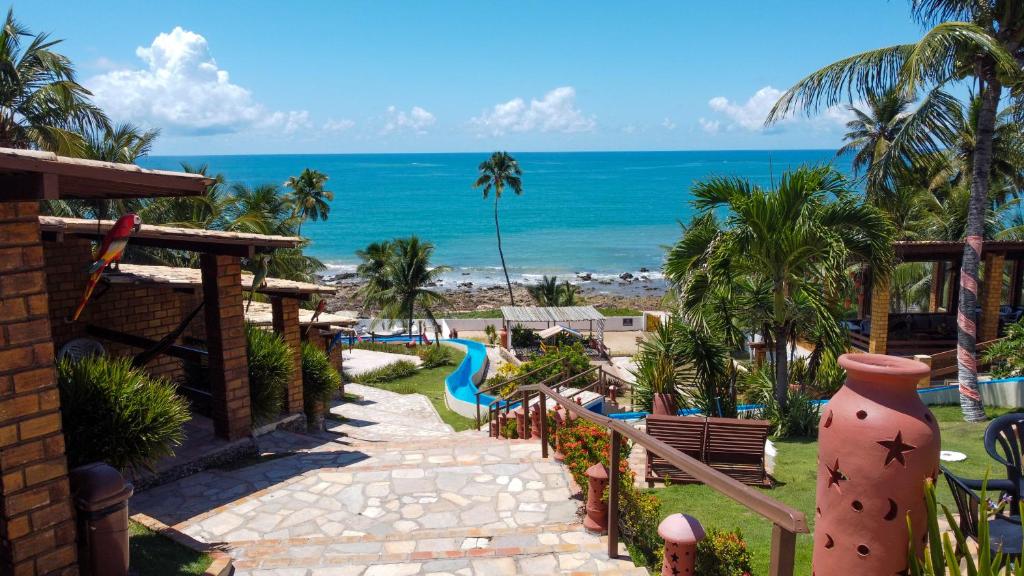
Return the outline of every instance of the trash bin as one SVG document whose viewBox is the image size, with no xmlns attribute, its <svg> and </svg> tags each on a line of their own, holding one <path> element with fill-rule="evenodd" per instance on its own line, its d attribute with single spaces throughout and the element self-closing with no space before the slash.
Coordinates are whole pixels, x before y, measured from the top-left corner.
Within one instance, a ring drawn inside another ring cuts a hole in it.
<svg viewBox="0 0 1024 576">
<path fill-rule="evenodd" d="M 68 473 L 77 519 L 79 561 L 83 576 L 127 576 L 129 566 L 128 501 L 133 493 L 133 486 L 112 467 L 103 463 L 93 463 L 77 468 Z"/>
</svg>

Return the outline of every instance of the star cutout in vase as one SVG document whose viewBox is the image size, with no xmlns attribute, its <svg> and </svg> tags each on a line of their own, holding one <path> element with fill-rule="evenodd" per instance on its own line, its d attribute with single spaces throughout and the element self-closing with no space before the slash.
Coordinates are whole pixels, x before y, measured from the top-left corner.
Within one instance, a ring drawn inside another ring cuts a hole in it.
<svg viewBox="0 0 1024 576">
<path fill-rule="evenodd" d="M 902 441 L 902 433 L 900 430 L 894 439 L 890 440 L 878 441 L 877 443 L 888 450 L 884 465 L 888 466 L 891 462 L 895 460 L 905 467 L 906 465 L 904 454 L 917 448 Z"/>
<path fill-rule="evenodd" d="M 834 485 L 841 490 L 840 482 L 848 480 L 848 479 L 841 471 L 839 467 L 838 457 L 833 466 L 825 465 L 829 475 L 828 488 L 830 488 Z"/>
</svg>

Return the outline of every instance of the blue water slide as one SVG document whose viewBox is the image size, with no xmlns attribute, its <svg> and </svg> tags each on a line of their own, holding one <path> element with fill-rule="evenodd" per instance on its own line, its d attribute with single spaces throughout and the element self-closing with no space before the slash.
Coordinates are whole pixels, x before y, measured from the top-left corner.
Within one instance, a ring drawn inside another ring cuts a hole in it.
<svg viewBox="0 0 1024 576">
<path fill-rule="evenodd" d="M 474 379 L 486 366 L 487 359 L 486 346 L 476 341 L 461 339 L 450 339 L 445 341 L 460 344 L 466 348 L 467 354 L 458 367 L 445 379 L 446 387 L 450 395 L 456 399 L 475 405 L 478 388 Z M 481 404 L 485 407 L 495 399 L 491 395 L 481 394 L 480 398 Z"/>
</svg>

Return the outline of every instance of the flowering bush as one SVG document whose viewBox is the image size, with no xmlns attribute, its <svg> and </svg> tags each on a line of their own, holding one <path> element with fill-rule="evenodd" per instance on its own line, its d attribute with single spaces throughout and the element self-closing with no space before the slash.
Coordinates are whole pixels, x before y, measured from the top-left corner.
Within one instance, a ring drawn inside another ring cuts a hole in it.
<svg viewBox="0 0 1024 576">
<path fill-rule="evenodd" d="M 695 566 L 695 573 L 704 576 L 751 576 L 751 554 L 739 529 L 732 531 L 725 531 L 717 529 L 712 529 L 707 532 L 705 539 L 698 543 Z"/>
</svg>

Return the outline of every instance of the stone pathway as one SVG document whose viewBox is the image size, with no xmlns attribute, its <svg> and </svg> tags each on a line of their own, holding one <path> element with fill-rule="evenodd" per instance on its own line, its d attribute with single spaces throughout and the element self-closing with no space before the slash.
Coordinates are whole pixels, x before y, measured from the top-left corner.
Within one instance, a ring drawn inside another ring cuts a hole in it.
<svg viewBox="0 0 1024 576">
<path fill-rule="evenodd" d="M 455 433 L 441 421 L 427 399 L 418 395 L 399 395 L 353 384 L 348 390 L 365 400 L 333 408 L 347 420 L 331 429 L 349 436 L 310 441 L 310 437 L 278 432 L 270 442 L 298 453 L 242 468 L 209 470 L 137 495 L 131 501 L 132 512 L 148 515 L 202 542 L 216 545 L 232 555 L 238 576 L 373 576 L 427 574 L 491 575 L 518 574 L 647 574 L 630 563 L 623 547 L 619 559 L 608 559 L 603 538 L 585 533 L 577 519 L 581 501 L 573 497 L 566 468 L 540 456 L 540 445 L 531 441 L 496 441 L 477 431 Z"/>
</svg>

